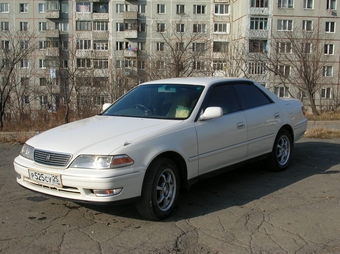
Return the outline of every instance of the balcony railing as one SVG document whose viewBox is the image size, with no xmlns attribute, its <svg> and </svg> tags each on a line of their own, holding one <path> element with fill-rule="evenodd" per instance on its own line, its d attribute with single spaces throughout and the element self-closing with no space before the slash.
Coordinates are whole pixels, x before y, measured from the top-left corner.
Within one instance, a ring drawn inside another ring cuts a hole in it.
<svg viewBox="0 0 340 254">
<path fill-rule="evenodd" d="M 58 19 L 59 17 L 59 10 L 50 10 L 46 12 L 46 18 L 49 19 Z"/>
<path fill-rule="evenodd" d="M 269 36 L 269 31 L 267 30 L 249 30 L 249 38 L 268 38 Z"/>
<path fill-rule="evenodd" d="M 51 48 L 47 48 L 46 51 L 46 56 L 52 57 L 56 57 L 59 56 L 59 48 L 55 47 Z"/>
<path fill-rule="evenodd" d="M 136 11 L 125 11 L 123 14 L 123 18 L 126 19 L 137 19 L 138 17 L 138 12 Z"/>
<path fill-rule="evenodd" d="M 250 15 L 269 15 L 269 8 L 257 8 L 254 7 L 250 8 Z"/>
<path fill-rule="evenodd" d="M 124 33 L 124 38 L 130 38 L 130 39 L 134 38 L 138 38 L 138 31 L 136 30 L 125 30 Z"/>
<path fill-rule="evenodd" d="M 58 38 L 60 34 L 60 31 L 57 29 L 47 29 L 46 32 L 46 37 L 54 38 Z"/>
</svg>

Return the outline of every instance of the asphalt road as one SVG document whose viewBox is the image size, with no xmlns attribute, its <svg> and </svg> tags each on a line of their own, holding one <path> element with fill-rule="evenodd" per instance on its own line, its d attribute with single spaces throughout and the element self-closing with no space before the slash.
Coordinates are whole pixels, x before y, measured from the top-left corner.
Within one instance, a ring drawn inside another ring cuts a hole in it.
<svg viewBox="0 0 340 254">
<path fill-rule="evenodd" d="M 295 147 L 292 163 L 288 170 L 278 173 L 265 171 L 260 163 L 251 165 L 196 184 L 190 191 L 181 195 L 177 209 L 169 219 L 159 222 L 152 222 L 141 219 L 133 204 L 107 207 L 91 207 L 42 196 L 20 187 L 15 180 L 16 175 L 13 169 L 12 162 L 19 152 L 21 145 L 0 143 L 0 253 L 49 253 L 92 253 L 270 253 L 340 253 L 340 236 L 339 232 L 340 220 L 340 139 L 327 140 L 303 139 Z"/>
</svg>

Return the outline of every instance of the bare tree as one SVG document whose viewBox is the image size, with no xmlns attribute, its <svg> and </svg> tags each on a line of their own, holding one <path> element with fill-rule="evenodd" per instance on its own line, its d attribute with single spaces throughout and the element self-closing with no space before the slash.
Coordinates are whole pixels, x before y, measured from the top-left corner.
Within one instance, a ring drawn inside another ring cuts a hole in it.
<svg viewBox="0 0 340 254">
<path fill-rule="evenodd" d="M 325 78 L 325 68 L 327 65 L 327 57 L 324 52 L 327 41 L 324 37 L 321 38 L 319 26 L 309 27 L 307 30 L 305 25 L 304 29 L 296 27 L 290 31 L 282 31 L 272 35 L 270 46 L 269 47 L 271 52 L 263 54 L 249 54 L 249 57 L 256 61 L 264 63 L 266 67 L 272 74 L 272 82 L 274 83 L 283 85 L 289 92 L 292 97 L 298 97 L 301 99 L 305 96 L 307 97 L 313 114 L 319 115 L 315 95 L 320 89 L 321 85 L 327 82 Z M 294 87 L 296 91 L 295 93 L 288 89 L 289 86 Z"/>
<path fill-rule="evenodd" d="M 20 69 L 28 67 L 29 59 L 30 54 L 37 48 L 37 43 L 35 39 L 36 38 L 35 34 L 25 31 L 19 31 L 15 32 L 9 31 L 2 31 L 0 34 L 1 41 L 0 62 L 0 75 L 2 79 L 0 85 L 0 130 L 4 129 L 3 128 L 3 123 L 7 105 L 10 100 L 10 96 L 16 88 L 17 89 L 21 84 L 21 80 L 18 75 Z"/>
</svg>

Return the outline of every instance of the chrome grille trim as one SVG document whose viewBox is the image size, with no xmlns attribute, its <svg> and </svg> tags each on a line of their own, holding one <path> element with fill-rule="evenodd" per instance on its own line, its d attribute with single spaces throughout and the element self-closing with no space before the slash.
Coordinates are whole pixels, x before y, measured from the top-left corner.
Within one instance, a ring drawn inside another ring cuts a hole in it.
<svg viewBox="0 0 340 254">
<path fill-rule="evenodd" d="M 71 154 L 67 154 L 59 153 L 52 152 L 39 150 L 35 150 L 34 153 L 34 161 L 38 163 L 51 166 L 62 167 L 66 167 L 70 160 L 72 156 Z"/>
</svg>

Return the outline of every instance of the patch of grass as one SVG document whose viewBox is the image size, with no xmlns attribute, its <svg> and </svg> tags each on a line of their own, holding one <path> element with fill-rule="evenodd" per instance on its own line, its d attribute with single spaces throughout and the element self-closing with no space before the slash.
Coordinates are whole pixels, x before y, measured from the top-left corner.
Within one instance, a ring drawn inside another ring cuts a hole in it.
<svg viewBox="0 0 340 254">
<path fill-rule="evenodd" d="M 305 136 L 305 137 L 310 138 L 326 139 L 339 138 L 340 138 L 340 130 L 336 130 L 321 128 L 313 128 L 311 129 L 306 131 Z"/>
<path fill-rule="evenodd" d="M 319 115 L 307 114 L 306 115 L 307 120 L 312 121 L 327 121 L 336 120 L 340 120 L 340 113 L 338 112 L 325 112 Z"/>
</svg>

